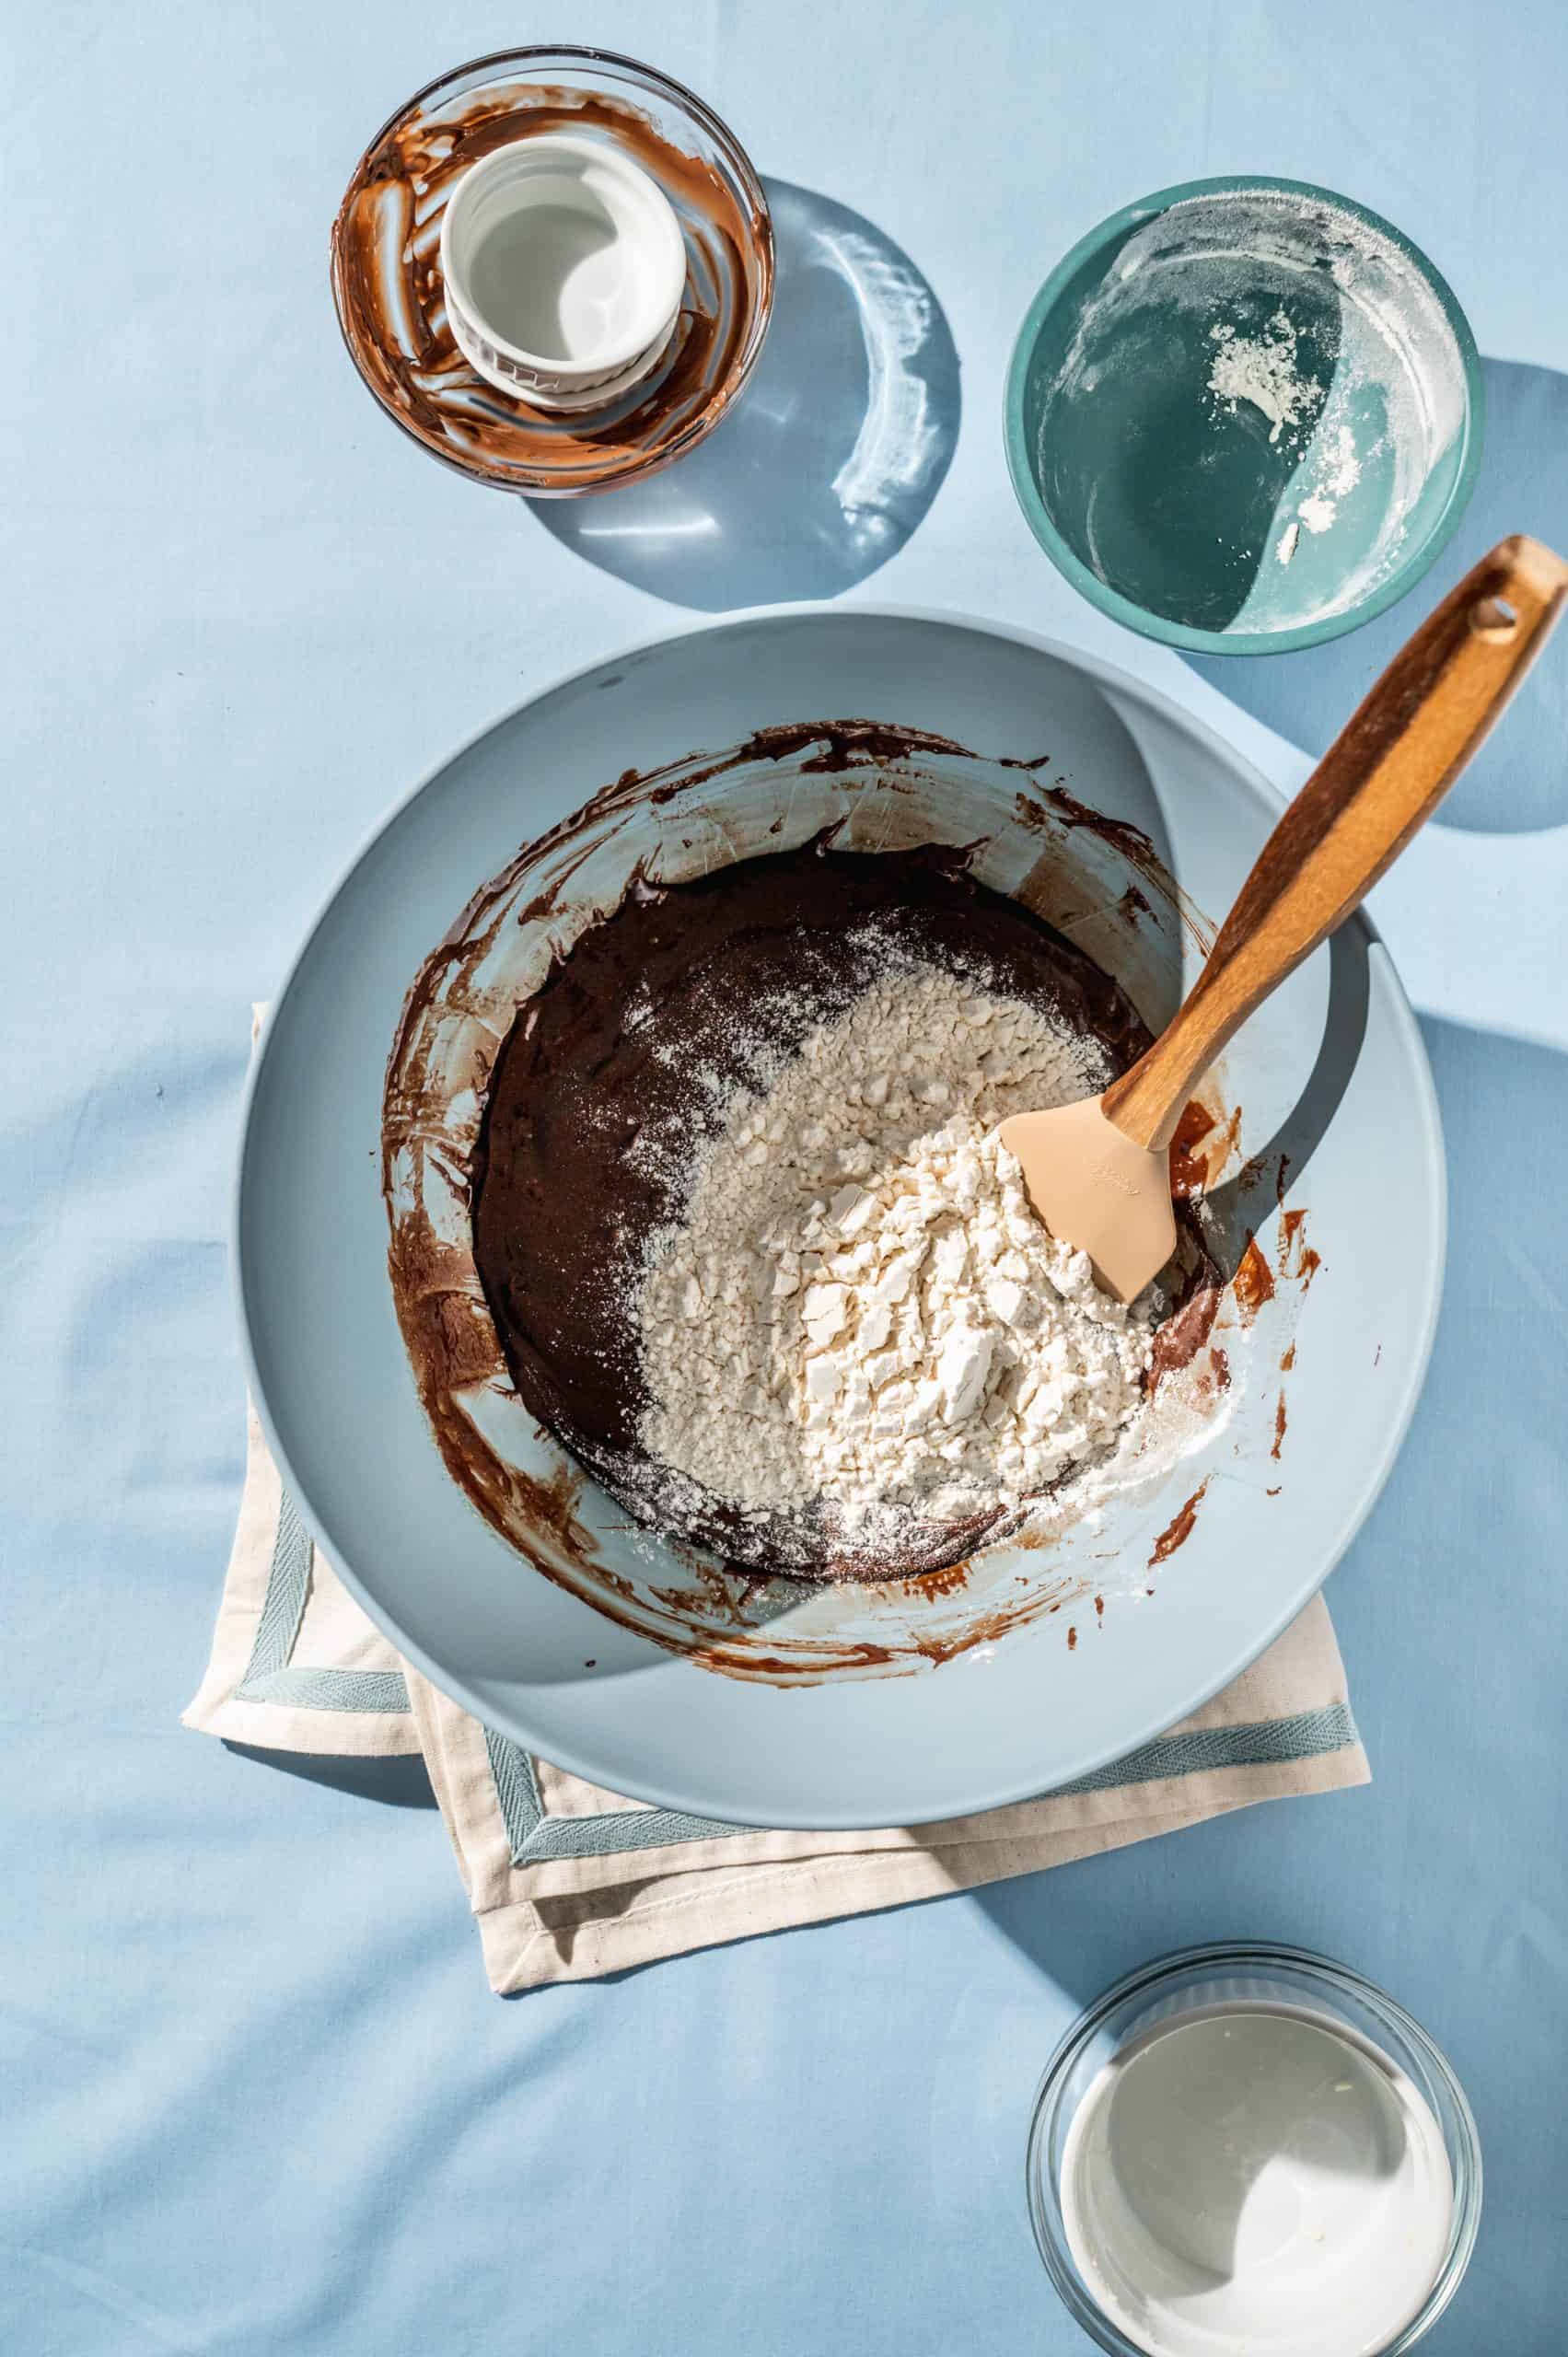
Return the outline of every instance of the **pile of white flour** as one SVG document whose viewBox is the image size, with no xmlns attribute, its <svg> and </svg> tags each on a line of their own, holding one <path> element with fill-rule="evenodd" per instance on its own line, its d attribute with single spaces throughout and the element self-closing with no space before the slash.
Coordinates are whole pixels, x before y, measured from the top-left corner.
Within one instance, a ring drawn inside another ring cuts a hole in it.
<svg viewBox="0 0 1568 2357">
<path fill-rule="evenodd" d="M 758 1518 L 821 1502 L 852 1535 L 891 1537 L 900 1515 L 951 1519 L 1016 1504 L 1111 1451 L 1143 1405 L 1151 1323 L 1098 1291 L 1085 1257 L 1054 1241 L 1030 1209 L 1016 1163 L 989 1134 L 1009 1112 L 1071 1102 L 1109 1077 L 1098 1050 L 1021 1002 L 931 967 L 891 959 L 842 1015 L 821 1026 L 756 1089 L 738 1089 L 725 1106 L 689 1189 L 684 1223 L 652 1240 L 635 1308 L 642 1367 L 650 1398 L 638 1437 L 649 1455 Z"/>
<path fill-rule="evenodd" d="M 1321 407 L 1325 391 L 1317 379 L 1297 373 L 1297 331 L 1288 316 L 1281 309 L 1271 318 L 1261 334 L 1253 338 L 1242 334 L 1232 325 L 1221 321 L 1210 328 L 1210 340 L 1216 347 L 1207 389 L 1233 409 L 1237 401 L 1247 401 L 1270 421 L 1270 443 L 1279 443 L 1283 431 L 1297 429 L 1306 415 Z"/>
</svg>

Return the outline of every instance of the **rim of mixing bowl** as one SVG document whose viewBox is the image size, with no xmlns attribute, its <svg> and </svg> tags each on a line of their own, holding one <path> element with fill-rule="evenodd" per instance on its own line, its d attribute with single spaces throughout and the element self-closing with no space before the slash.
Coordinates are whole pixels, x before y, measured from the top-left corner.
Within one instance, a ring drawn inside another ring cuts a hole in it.
<svg viewBox="0 0 1568 2357">
<path fill-rule="evenodd" d="M 1031 531 L 1060 573 L 1098 609 L 1143 636 L 1193 653 L 1238 656 L 1282 653 L 1324 644 L 1359 628 L 1399 600 L 1424 576 L 1455 532 L 1471 496 L 1484 436 L 1485 398 L 1478 348 L 1467 318 L 1444 276 L 1408 236 L 1368 206 L 1319 185 L 1263 174 L 1230 174 L 1200 179 L 1167 187 L 1123 206 L 1086 233 L 1057 263 L 1030 303 L 1014 344 L 1005 385 L 1004 427 L 1006 457 L 1014 491 Z M 1152 612 L 1103 582 L 1070 547 L 1049 514 L 1031 465 L 1024 428 L 1024 399 L 1031 358 L 1044 321 L 1076 273 L 1127 231 L 1153 220 L 1182 201 L 1257 190 L 1296 195 L 1344 212 L 1383 236 L 1411 262 L 1436 298 L 1459 347 L 1467 396 L 1462 461 L 1444 509 L 1425 538 L 1365 598 L 1317 621 L 1277 632 L 1216 632 L 1197 628 Z"/>
<path fill-rule="evenodd" d="M 772 320 L 776 282 L 776 254 L 771 211 L 761 180 L 746 148 L 729 126 L 701 97 L 679 80 L 641 60 L 604 47 L 544 42 L 482 53 L 430 79 L 395 108 L 367 142 L 354 166 L 333 219 L 329 243 L 331 291 L 341 339 L 358 377 L 385 415 L 424 453 L 470 481 L 527 497 L 581 496 L 624 486 L 656 474 L 701 443 L 726 414 L 751 378 Z M 354 191 L 367 162 L 393 132 L 431 99 L 453 98 L 517 68 L 524 74 L 546 63 L 599 67 L 678 103 L 721 148 L 755 222 L 762 267 L 761 295 L 746 340 L 728 377 L 708 405 L 665 447 L 645 455 L 602 481 L 580 483 L 489 474 L 464 464 L 456 454 L 429 441 L 385 400 L 355 352 L 338 281 L 338 238 L 348 192 Z"/>
<path fill-rule="evenodd" d="M 1245 1974 L 1283 1968 L 1353 2000 L 1414 2053 L 1446 2102 L 1452 2119 L 1438 2118 L 1454 2177 L 1454 2213 L 1445 2259 L 1418 2311 L 1377 2352 L 1377 2357 L 1400 2357 L 1423 2340 L 1446 2308 L 1468 2270 L 1479 2232 L 1484 2177 L 1479 2135 L 1467 2096 L 1447 2058 L 1421 2023 L 1377 1985 L 1350 1968 L 1319 1953 L 1276 1943 L 1221 1942 L 1176 1950 L 1142 1966 L 1112 1985 L 1079 2014 L 1054 2049 L 1035 2092 L 1026 2156 L 1026 2193 L 1038 2252 L 1059 2298 L 1083 2329 L 1110 2357 L 1148 2357 L 1144 2346 L 1128 2339 L 1103 2311 L 1077 2270 L 1067 2242 L 1050 2148 L 1065 2086 L 1074 2066 L 1108 2022 L 1134 1997 L 1155 1998 L 1162 1985 L 1202 1968 Z"/>
</svg>

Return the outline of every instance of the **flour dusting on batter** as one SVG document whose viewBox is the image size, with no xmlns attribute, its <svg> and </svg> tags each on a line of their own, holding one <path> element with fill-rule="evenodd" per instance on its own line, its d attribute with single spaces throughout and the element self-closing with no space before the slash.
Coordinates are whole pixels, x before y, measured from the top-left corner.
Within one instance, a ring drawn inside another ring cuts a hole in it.
<svg viewBox="0 0 1568 2357">
<path fill-rule="evenodd" d="M 723 865 L 672 886 L 638 877 L 610 913 L 586 928 L 518 1012 L 492 1074 L 475 1164 L 474 1256 L 517 1398 L 642 1525 L 769 1574 L 877 1581 L 944 1569 L 1024 1526 L 1037 1536 L 1087 1510 L 1089 1491 L 1144 1479 L 1191 1420 L 1217 1412 L 1219 1378 L 1198 1399 L 1220 1280 L 1192 1208 L 1183 1204 L 1171 1287 L 1128 1308 L 1098 1293 L 1086 1262 L 1041 1226 L 993 1132 L 1009 1115 L 1093 1097 L 1147 1048 L 1147 1027 L 1118 983 L 1039 914 L 975 880 L 965 850 L 936 843 L 874 853 L 839 851 L 824 834 L 785 852 Z"/>
<path fill-rule="evenodd" d="M 945 1520 L 1016 1506 L 1108 1453 L 1143 1406 L 1152 1305 L 1132 1312 L 1096 1286 L 1086 1257 L 1051 1237 L 1029 1205 L 1016 1164 L 991 1132 L 1010 1110 L 1057 1106 L 1093 1092 L 1104 1077 L 1093 1047 L 1031 1007 L 952 973 L 893 963 L 837 1020 L 820 1025 L 761 1091 L 737 1090 L 691 1187 L 685 1225 L 654 1240 L 636 1313 L 649 1402 L 639 1435 L 649 1455 L 749 1511 L 778 1512 L 826 1498 L 850 1530 L 899 1507 Z"/>
</svg>

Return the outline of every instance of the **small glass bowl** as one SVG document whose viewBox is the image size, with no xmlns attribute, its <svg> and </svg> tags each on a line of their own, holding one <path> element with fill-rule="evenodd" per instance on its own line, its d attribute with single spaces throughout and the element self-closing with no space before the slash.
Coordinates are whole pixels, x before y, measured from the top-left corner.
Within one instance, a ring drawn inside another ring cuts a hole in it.
<svg viewBox="0 0 1568 2357">
<path fill-rule="evenodd" d="M 1059 2191 L 1060 2171 L 1069 2131 L 1083 2098 L 1106 2064 L 1121 2050 L 1161 2024 L 1205 2006 L 1273 2000 L 1307 2009 L 1381 2049 L 1404 2072 L 1425 2100 L 1439 2125 L 1453 2178 L 1453 2213 L 1444 2261 L 1420 2309 L 1376 2356 L 1399 2357 L 1423 2339 L 1446 2307 L 1466 2272 L 1476 2239 L 1481 2206 L 1483 2171 L 1476 2126 L 1464 2093 L 1444 2054 L 1414 2019 L 1370 1981 L 1328 1958 L 1279 1945 L 1219 1945 L 1180 1951 L 1128 1975 L 1079 2016 L 1051 2058 L 1037 2092 L 1028 2147 L 1027 2191 L 1037 2247 L 1056 2291 L 1079 2325 L 1110 2357 L 1146 2357 L 1106 2314 L 1077 2268 L 1068 2242 Z"/>
<path fill-rule="evenodd" d="M 1033 534 L 1062 574 L 1102 611 L 1143 634 L 1193 653 L 1255 656 L 1318 644 L 1357 628 L 1406 593 L 1434 562 L 1464 514 L 1480 460 L 1484 391 L 1474 337 L 1447 284 L 1404 234 L 1364 205 L 1313 185 L 1259 175 L 1214 177 L 1167 188 L 1123 208 L 1087 233 L 1057 265 L 1028 309 L 1012 357 L 1005 393 L 1005 441 L 1015 491 Z M 1284 416 L 1209 381 L 1230 342 L 1262 368 L 1276 361 L 1291 378 Z"/>
<path fill-rule="evenodd" d="M 695 447 L 724 416 L 752 374 L 771 317 L 775 263 L 771 219 L 761 183 L 736 136 L 691 91 L 649 66 L 604 50 L 534 46 L 493 54 L 459 67 L 418 90 L 376 134 L 355 169 L 331 230 L 331 283 L 341 331 L 356 370 L 389 416 L 426 451 L 475 481 L 532 497 L 572 497 L 618 488 L 654 474 Z M 536 406 L 485 381 L 459 350 L 447 312 L 439 247 L 445 205 L 467 167 L 517 138 L 555 132 L 619 146 L 654 180 L 672 205 L 686 250 L 686 281 L 675 326 L 653 371 L 596 409 L 566 412 Z"/>
</svg>

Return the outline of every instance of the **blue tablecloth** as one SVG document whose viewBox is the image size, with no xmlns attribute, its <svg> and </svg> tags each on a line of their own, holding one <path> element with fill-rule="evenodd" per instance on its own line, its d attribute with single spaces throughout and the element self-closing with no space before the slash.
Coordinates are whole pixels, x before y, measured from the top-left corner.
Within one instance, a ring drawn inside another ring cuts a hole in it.
<svg viewBox="0 0 1568 2357">
<path fill-rule="evenodd" d="M 1454 1248 L 1431 1382 L 1391 1485 L 1330 1590 L 1376 1781 L 980 1895 L 692 1956 L 613 1982 L 492 1999 L 445 1835 L 417 1774 L 282 1772 L 177 1727 L 203 1663 L 240 1476 L 242 1399 L 224 1237 L 249 1001 L 272 990 L 324 888 L 394 795 L 467 734 L 572 666 L 702 608 L 810 594 L 956 606 L 1049 630 L 1157 679 L 1290 783 L 1387 640 L 1358 636 L 1310 666 L 1190 667 L 1098 621 L 1037 555 L 1005 486 L 999 406 L 1011 335 L 1037 281 L 1073 237 L 1125 199 L 1199 172 L 1251 168 L 1337 184 L 1400 221 L 1451 277 L 1491 362 L 1494 439 L 1468 548 L 1505 524 L 1568 539 L 1567 38 L 1557 1 L 1096 7 L 592 0 L 545 26 L 496 7 L 106 6 L 34 11 L 7 44 L 6 977 L 0 1170 L 3 1759 L 0 1785 L 0 2347 L 18 2357 L 557 2353 L 1082 2350 L 1035 2262 L 1021 2194 L 1025 2120 L 1040 2061 L 1074 2009 L 1121 1969 L 1180 1941 L 1255 1933 L 1327 1948 L 1383 1980 L 1433 2027 L 1469 2085 L 1486 2147 L 1487 2210 L 1474 2269 L 1433 2351 L 1557 2352 L 1568 2175 L 1561 2092 L 1568 1951 L 1563 1848 L 1565 1140 L 1568 1136 L 1568 650 L 1559 645 L 1477 773 L 1379 896 L 1377 911 L 1423 1019 L 1448 1130 Z M 389 429 L 343 360 L 324 284 L 327 224 L 362 143 L 407 91 L 462 56 L 552 30 L 653 57 L 713 99 L 772 179 L 787 266 L 776 336 L 747 412 L 643 499 L 537 513 L 446 474 Z M 920 482 L 881 478 L 857 317 L 884 271 L 914 271 L 932 296 L 920 369 L 935 456 Z"/>
</svg>

